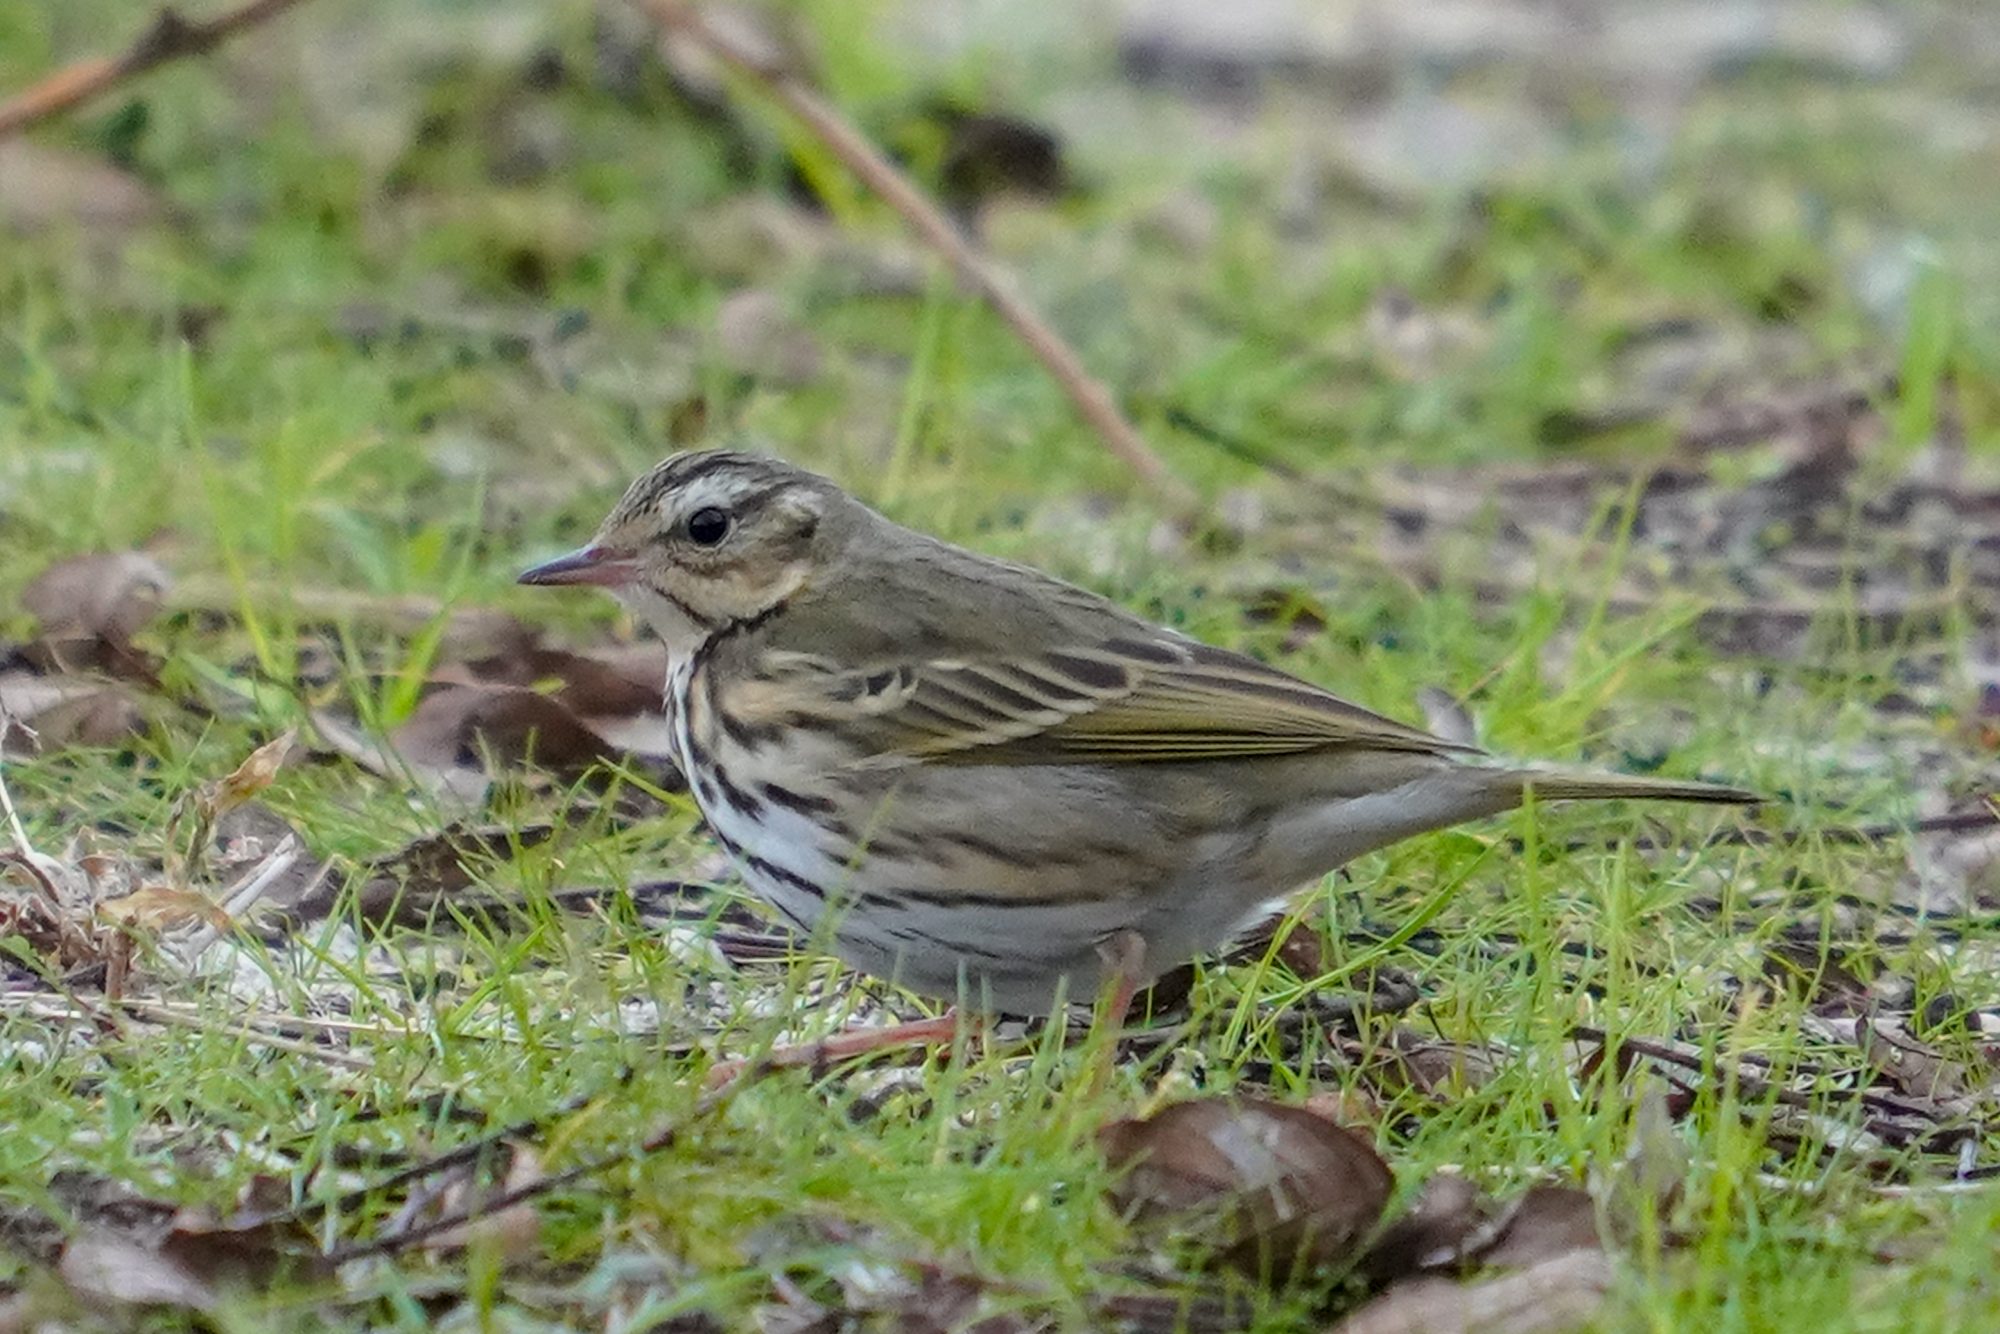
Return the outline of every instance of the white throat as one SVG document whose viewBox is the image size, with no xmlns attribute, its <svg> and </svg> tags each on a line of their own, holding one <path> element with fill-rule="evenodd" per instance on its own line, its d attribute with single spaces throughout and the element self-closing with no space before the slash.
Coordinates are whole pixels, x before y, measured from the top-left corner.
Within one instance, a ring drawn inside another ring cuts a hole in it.
<svg viewBox="0 0 2000 1334">
<path fill-rule="evenodd" d="M 647 623 L 665 644 L 671 661 L 686 661 L 712 633 L 694 620 L 674 601 L 643 585 L 635 583 L 615 590 L 620 602 Z"/>
</svg>

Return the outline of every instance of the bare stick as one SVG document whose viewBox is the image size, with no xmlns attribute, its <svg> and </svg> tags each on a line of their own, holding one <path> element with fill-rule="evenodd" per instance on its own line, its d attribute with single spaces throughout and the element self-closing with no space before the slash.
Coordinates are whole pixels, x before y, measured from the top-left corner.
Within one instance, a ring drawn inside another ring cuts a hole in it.
<svg viewBox="0 0 2000 1334">
<path fill-rule="evenodd" d="M 643 9 L 661 28 L 687 37 L 770 95 L 813 134 L 865 184 L 886 201 L 949 265 L 960 280 L 979 293 L 1012 329 L 1063 388 L 1106 446 L 1171 503 L 1185 507 L 1193 502 L 1193 493 L 1173 475 L 1118 407 L 1107 387 L 1090 375 L 1069 345 L 1047 324 L 998 268 L 982 257 L 935 204 L 879 150 L 797 74 L 773 64 L 731 36 L 708 24 L 688 0 L 639 0 Z"/>
<path fill-rule="evenodd" d="M 14 806 L 4 780 L 4 774 L 0 774 L 0 812 L 4 817 L 14 852 L 3 859 L 23 867 L 42 895 L 56 925 L 66 932 L 74 928 L 65 915 L 67 901 L 57 881 L 62 871 L 59 865 L 34 848 Z M 0 710 L 0 747 L 4 747 L 9 732 L 16 728 L 27 729 L 7 713 Z"/>
<path fill-rule="evenodd" d="M 401 1252 L 439 1235 L 548 1194 L 591 1175 L 639 1158 L 671 1149 L 688 1129 L 711 1116 L 741 1089 L 758 1080 L 769 1071 L 751 1069 L 744 1078 L 705 1093 L 685 1117 L 669 1122 L 634 1149 L 613 1151 L 585 1160 L 557 1173 L 541 1177 L 470 1206 L 386 1237 L 335 1247 L 326 1258 L 336 1266 L 364 1258 Z M 482 1147 L 494 1142 L 490 1137 L 481 1141 Z"/>
<path fill-rule="evenodd" d="M 58 70 L 0 105 L 0 139 L 8 138 L 29 126 L 71 109 L 119 84 L 172 60 L 203 54 L 238 32 L 281 14 L 301 0 L 250 0 L 237 8 L 209 20 L 189 21 L 170 8 L 161 8 L 149 29 L 127 50 L 118 56 L 89 58 Z"/>
</svg>

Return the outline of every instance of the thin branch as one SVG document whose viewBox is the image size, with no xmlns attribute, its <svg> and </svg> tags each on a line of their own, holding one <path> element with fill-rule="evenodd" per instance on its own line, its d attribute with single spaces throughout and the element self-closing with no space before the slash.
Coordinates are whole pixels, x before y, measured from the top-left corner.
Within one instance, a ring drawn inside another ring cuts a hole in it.
<svg viewBox="0 0 2000 1334">
<path fill-rule="evenodd" d="M 118 56 L 89 58 L 58 70 L 0 105 L 0 139 L 7 138 L 36 123 L 69 110 L 157 66 L 177 59 L 204 54 L 235 34 L 281 14 L 301 0 L 252 0 L 209 20 L 185 20 L 172 8 L 161 8 L 149 29 L 127 50 Z"/>
<path fill-rule="evenodd" d="M 333 1248 L 326 1257 L 332 1265 L 342 1265 L 362 1258 L 400 1253 L 446 1232 L 469 1226 L 480 1219 L 544 1196 L 594 1174 L 672 1148 L 690 1128 L 714 1115 L 730 1098 L 768 1072 L 752 1070 L 741 1079 L 706 1093 L 684 1117 L 671 1121 L 633 1149 L 617 1150 L 591 1157 L 564 1170 L 538 1178 L 473 1205 L 388 1236 Z M 455 1165 L 466 1158 L 455 1153 L 421 1165 L 422 1172 L 398 1174 L 401 1180 L 432 1173 L 449 1158 Z M 497 1138 L 488 1136 L 477 1142 L 480 1152 L 494 1144 Z"/>
<path fill-rule="evenodd" d="M 768 94 L 818 138 L 850 171 L 891 206 L 946 261 L 959 279 L 985 299 L 1065 390 L 1085 420 L 1116 455 L 1175 506 L 1191 505 L 1194 495 L 1166 466 L 1121 411 L 1107 388 L 1090 374 L 1068 344 L 1046 323 L 997 266 L 987 261 L 916 185 L 796 73 L 778 67 L 730 35 L 707 23 L 688 0 L 640 0 L 641 6 L 661 29 L 685 36 Z"/>
</svg>

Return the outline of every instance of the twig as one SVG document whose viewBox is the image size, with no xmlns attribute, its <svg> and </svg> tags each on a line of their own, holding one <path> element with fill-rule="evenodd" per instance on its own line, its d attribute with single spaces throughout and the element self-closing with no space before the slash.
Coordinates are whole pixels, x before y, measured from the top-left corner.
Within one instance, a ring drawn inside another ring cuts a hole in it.
<svg viewBox="0 0 2000 1334">
<path fill-rule="evenodd" d="M 946 261 L 960 280 L 979 293 L 1012 329 L 1067 393 L 1082 416 L 1114 453 L 1174 505 L 1187 507 L 1194 494 L 1174 476 L 1118 407 L 1107 387 L 1090 375 L 1069 345 L 1048 325 L 998 268 L 981 256 L 937 206 L 836 109 L 792 71 L 777 66 L 730 35 L 707 23 L 689 0 L 640 0 L 641 7 L 662 29 L 685 36 L 770 95 L 821 141 L 850 171 L 891 206 Z"/>
<path fill-rule="evenodd" d="M 52 73 L 0 105 L 0 139 L 7 138 L 40 121 L 51 118 L 101 94 L 115 86 L 172 60 L 204 54 L 236 33 L 275 17 L 301 0 L 250 0 L 237 8 L 208 20 L 190 21 L 171 8 L 161 8 L 150 27 L 122 55 L 85 59 Z"/>
<path fill-rule="evenodd" d="M 1613 1036 L 1599 1026 L 1575 1025 L 1569 1033 L 1572 1040 L 1622 1049 L 1635 1055 L 1699 1073 L 1708 1073 L 1711 1068 L 1733 1079 L 1751 1097 L 1768 1095 L 1782 1105 L 1811 1111 L 1818 1100 L 1856 1104 L 1889 1117 L 1903 1117 L 1936 1124 L 1941 1109 L 1864 1088 L 1825 1087 L 1809 1093 L 1752 1072 L 1720 1055 L 1712 1063 L 1697 1050 L 1683 1050 L 1678 1044 L 1641 1037 Z"/>
<path fill-rule="evenodd" d="M 374 1070 L 374 1063 L 363 1057 L 245 1026 L 231 1027 L 182 1012 L 170 1006 L 132 997 L 107 997 L 102 1004 L 69 995 L 65 1000 L 38 995 L 25 998 L 26 1004 L 15 1004 L 12 996 L 0 1000 L 7 1009 L 36 1019 L 77 1021 L 125 1031 L 122 1015 L 162 1026 L 177 1027 L 206 1034 L 234 1037 L 253 1044 L 361 1072 Z"/>
<path fill-rule="evenodd" d="M 15 808 L 4 779 L 4 772 L 0 770 L 0 812 L 4 812 L 13 852 L 0 852 L 0 864 L 20 865 L 41 897 L 43 910 L 64 946 L 82 956 L 90 953 L 90 938 L 77 926 L 61 884 L 64 868 L 58 862 L 35 849 Z M 0 749 L 12 729 L 23 726 L 11 715 L 0 709 Z M 0 769 L 4 769 L 4 755 L 0 753 Z"/>
<path fill-rule="evenodd" d="M 476 1206 L 452 1212 L 390 1236 L 335 1248 L 326 1258 L 334 1266 L 369 1257 L 398 1253 L 444 1233 L 468 1226 L 482 1218 L 544 1196 L 579 1180 L 631 1160 L 671 1148 L 689 1127 L 709 1117 L 736 1093 L 768 1072 L 753 1069 L 736 1081 L 705 1094 L 685 1117 L 669 1123 L 632 1150 L 620 1150 L 597 1156 L 479 1202 Z M 429 1174 L 445 1166 L 455 1166 L 466 1160 L 446 1154 L 420 1166 L 423 1172 L 400 1174 L 404 1179 Z M 488 1135 L 479 1142 L 479 1152 L 492 1145 L 496 1138 Z"/>
</svg>

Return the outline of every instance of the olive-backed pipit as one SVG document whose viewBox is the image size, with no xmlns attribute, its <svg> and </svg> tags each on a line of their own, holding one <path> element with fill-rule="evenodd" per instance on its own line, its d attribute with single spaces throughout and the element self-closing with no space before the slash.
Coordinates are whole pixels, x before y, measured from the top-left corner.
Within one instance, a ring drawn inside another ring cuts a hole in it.
<svg viewBox="0 0 2000 1334">
<path fill-rule="evenodd" d="M 1133 986 L 1223 942 L 1271 901 L 1356 857 L 1402 838 L 1516 807 L 1531 786 L 1538 800 L 1627 797 L 1742 804 L 1753 794 L 1711 784 L 1508 764 L 1362 708 L 1272 667 L 1155 625 L 1088 591 L 895 525 L 824 478 L 767 457 L 710 450 L 674 455 L 635 481 L 586 548 L 528 570 L 523 583 L 604 585 L 652 625 L 670 650 L 668 698 L 677 753 L 703 815 L 752 888 L 805 933 L 821 932 L 848 964 L 918 991 L 1008 1013 L 1043 1014 L 1061 997 L 1088 999 L 1107 979 Z"/>
</svg>

